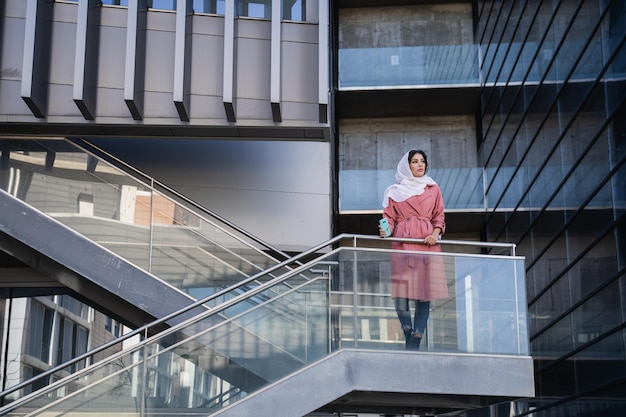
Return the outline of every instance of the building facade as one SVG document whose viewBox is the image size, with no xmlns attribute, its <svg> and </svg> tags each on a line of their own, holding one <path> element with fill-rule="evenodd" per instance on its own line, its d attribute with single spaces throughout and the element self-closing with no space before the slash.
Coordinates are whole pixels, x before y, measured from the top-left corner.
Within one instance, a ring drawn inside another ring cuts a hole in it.
<svg viewBox="0 0 626 417">
<path fill-rule="evenodd" d="M 285 251 L 299 252 L 342 232 L 376 234 L 383 189 L 393 181 L 398 158 L 409 149 L 420 148 L 428 152 L 432 175 L 444 192 L 449 239 L 514 242 L 526 265 L 531 350 L 535 361 L 536 399 L 475 410 L 465 415 L 514 416 L 622 416 L 626 408 L 626 289 L 624 237 L 626 232 L 626 6 L 619 0 L 478 0 L 474 1 L 280 0 L 115 0 L 6 0 L 0 4 L 0 138 L 80 137 L 94 142 L 135 167 Z M 19 346 L 8 349 L 7 324 L 20 316 L 8 304 L 30 303 L 24 312 L 46 306 L 55 312 L 64 311 L 49 298 L 6 298 L 3 349 L 20 352 Z M 80 329 L 89 328 L 82 315 L 71 315 L 76 354 L 87 348 Z M 37 332 L 26 319 L 19 328 L 25 358 L 38 358 L 28 347 L 28 333 Z M 39 354 L 39 369 L 58 363 Z M 88 340 L 96 345 L 93 329 Z"/>
<path fill-rule="evenodd" d="M 625 240 L 624 194 L 626 183 L 624 119 L 626 115 L 624 76 L 626 72 L 626 11 L 624 2 L 596 1 L 529 2 L 479 2 L 476 38 L 481 50 L 481 71 L 483 82 L 478 159 L 486 174 L 486 196 L 488 203 L 485 232 L 488 239 L 513 241 L 527 257 L 527 283 L 529 299 L 531 350 L 534 357 L 538 395 L 533 415 L 618 415 L 624 412 L 625 372 Z"/>
</svg>

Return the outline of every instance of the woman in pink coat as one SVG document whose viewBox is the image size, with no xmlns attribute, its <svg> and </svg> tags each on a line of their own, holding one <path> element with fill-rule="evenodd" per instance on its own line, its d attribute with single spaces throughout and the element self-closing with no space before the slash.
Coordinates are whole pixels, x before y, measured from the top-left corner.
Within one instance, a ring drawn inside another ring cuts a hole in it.
<svg viewBox="0 0 626 417">
<path fill-rule="evenodd" d="M 383 199 L 383 217 L 388 220 L 391 236 L 398 238 L 412 238 L 423 239 L 423 243 L 414 243 L 392 242 L 392 248 L 414 251 L 441 252 L 438 240 L 445 230 L 444 204 L 440 188 L 432 178 L 427 175 L 428 161 L 425 152 L 420 150 L 411 150 L 404 155 L 397 165 L 396 183 L 386 189 Z M 449 297 L 443 261 L 440 256 L 434 256 L 414 254 L 392 253 L 391 258 L 391 288 L 397 314 L 406 339 L 406 349 L 418 350 L 425 330 L 430 310 L 430 301 Z M 415 303 L 415 315 L 411 317 L 411 302 Z M 387 237 L 384 230 L 379 227 L 381 237 Z"/>
</svg>

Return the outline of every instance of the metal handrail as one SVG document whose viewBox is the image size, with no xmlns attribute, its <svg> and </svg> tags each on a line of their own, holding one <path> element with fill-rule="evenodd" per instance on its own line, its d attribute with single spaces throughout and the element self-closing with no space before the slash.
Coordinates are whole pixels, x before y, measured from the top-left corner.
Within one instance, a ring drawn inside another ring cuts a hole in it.
<svg viewBox="0 0 626 417">
<path fill-rule="evenodd" d="M 4 399 L 6 396 L 39 380 L 83 360 L 133 337 L 142 334 L 147 334 L 150 329 L 166 323 L 167 321 L 184 314 L 195 308 L 207 303 L 254 281 L 267 274 L 294 263 L 302 258 L 313 254 L 320 249 L 332 244 L 339 239 L 339 236 L 328 241 L 318 245 L 289 259 L 281 262 L 224 289 L 197 301 L 167 315 L 108 342 L 80 355 L 62 364 L 58 365 L 31 378 L 0 392 L 0 399 Z M 250 292 L 247 292 L 235 297 L 236 299 Z M 176 328 L 185 322 L 172 326 Z"/>
<path fill-rule="evenodd" d="M 353 242 L 352 247 L 358 248 L 358 240 L 381 241 L 381 237 L 369 235 L 347 234 L 340 234 L 305 251 L 289 259 L 285 260 L 220 291 L 199 300 L 185 307 L 123 335 L 78 356 L 62 364 L 58 365 L 31 378 L 0 392 L 0 401 L 4 401 L 6 396 L 37 381 L 76 363 L 85 360 L 98 353 L 133 337 L 143 334 L 147 337 L 149 330 L 167 322 L 167 321 L 248 284 L 285 266 L 293 264 L 300 260 L 314 254 L 324 248 L 349 239 Z M 186 325 L 191 321 L 204 318 L 217 313 L 236 302 L 256 294 L 297 273 L 307 266 L 301 264 L 299 267 L 245 292 L 213 308 L 208 308 L 207 311 L 175 325 L 167 330 L 176 331 Z M 452 244 L 464 246 L 498 247 L 511 249 L 513 257 L 515 245 L 506 243 L 445 240 L 441 240 L 439 244 Z M 423 239 L 417 239 L 393 238 L 384 238 L 385 241 L 393 241 L 415 243 L 423 243 Z M 0 414 L 5 410 L 0 409 Z"/>
<path fill-rule="evenodd" d="M 485 247 L 509 249 L 510 256 L 516 256 L 516 244 L 512 243 L 494 242 L 469 241 L 457 240 L 450 240 L 442 239 L 437 242 L 441 245 L 452 245 L 476 247 Z M 363 240 L 380 241 L 381 237 L 370 235 L 351 234 L 349 235 L 345 235 L 353 238 L 354 246 L 358 248 L 357 240 Z M 424 243 L 422 239 L 404 238 L 389 237 L 383 238 L 385 241 L 411 243 Z"/>
<path fill-rule="evenodd" d="M 224 302 L 212 310 L 208 310 L 148 338 L 134 345 L 100 361 L 52 383 L 0 409 L 0 416 L 18 407 L 23 403 L 52 391 L 58 387 L 63 385 L 69 380 L 78 378 L 82 375 L 90 372 L 104 362 L 121 357 L 130 352 L 142 349 L 156 339 L 162 338 L 176 332 L 186 327 L 223 311 L 250 297 L 262 292 L 292 277 L 308 267 L 305 264 L 297 268 L 293 271 L 286 272 L 283 276 L 277 277 L 270 281 L 249 291 Z M 195 333 L 186 339 L 175 343 L 179 345 L 192 338 L 197 337 L 200 333 Z M 218 324 L 201 331 L 205 333 L 212 330 L 220 324 Z M 169 345 L 168 350 L 176 346 L 174 345 Z M 323 256 L 328 256 L 334 252 L 329 252 Z M 227 319 L 231 322 L 235 317 Z M 61 397 L 57 402 L 64 400 Z M 83 390 L 89 386 L 81 388 Z"/>
<path fill-rule="evenodd" d="M 150 336 L 129 348 L 115 354 L 114 356 L 123 355 L 129 351 L 139 349 L 152 342 L 157 338 L 161 338 L 206 318 L 219 313 L 250 297 L 262 292 L 302 272 L 312 263 L 318 262 L 342 249 L 362 249 L 357 247 L 342 245 L 333 250 L 323 253 L 318 257 L 309 261 L 306 265 L 302 265 L 248 291 L 232 298 L 215 307 L 188 319 L 157 334 Z M 38 391 L 14 401 L 0 409 L 0 416 L 37 397 L 53 390 L 59 386 L 88 372 L 101 365 L 111 358 L 108 358 L 84 368 L 53 383 Z M 298 258 L 310 255 L 327 246 L 345 239 L 350 239 L 354 242 L 361 240 L 376 240 L 380 241 L 380 237 L 341 234 L 293 258 Z M 460 241 L 461 244 L 469 246 L 493 246 L 489 243 L 483 242 L 475 242 L 471 244 Z M 397 239 L 414 243 L 422 243 L 422 239 Z M 512 247 L 515 245 L 503 244 L 495 244 L 499 247 Z M 367 250 L 376 251 L 381 250 L 374 248 L 361 248 Z M 406 252 L 399 249 L 392 249 L 391 252 Z M 189 306 L 180 311 L 187 311 L 193 307 Z M 417 253 L 429 253 L 421 251 L 409 251 Z M 130 334 L 118 339 L 119 340 L 130 336 Z M 458 245 L 458 241 L 450 241 Z M 506 255 L 496 255 L 502 258 Z M 205 299 L 214 298 L 212 295 Z M 16 385 L 12 390 L 18 389 Z M 4 395 L 8 390 L 0 394 Z M 101 345 L 100 350 L 105 348 Z M 445 244 L 449 242 L 441 241 Z M 244 283 L 239 283 L 236 287 Z M 222 293 L 229 290 L 223 290 Z M 148 325 L 143 327 L 147 329 Z"/>
<path fill-rule="evenodd" d="M 83 360 L 139 334 L 143 333 L 147 334 L 147 330 L 152 326 L 160 324 L 171 318 L 189 311 L 193 308 L 218 297 L 257 278 L 262 274 L 258 274 L 235 285 L 209 296 L 163 318 L 146 325 L 81 355 L 12 387 L 0 393 L 0 399 L 4 400 L 6 396 L 42 378 L 46 377 L 75 363 Z M 296 268 L 282 275 L 253 288 L 218 305 L 166 329 L 151 337 L 146 338 L 127 350 L 135 349 L 151 342 L 153 337 L 161 337 L 176 332 L 189 325 L 218 313 L 248 298 L 266 290 L 306 269 L 307 265 L 301 265 Z M 90 371 L 97 364 L 93 364 L 78 371 L 67 377 L 48 385 L 37 392 L 32 393 L 10 403 L 0 409 L 0 416 L 18 407 L 22 404 L 39 395 L 43 389 L 46 393 L 72 376 L 79 376 Z M 313 254 L 318 250 L 333 243 L 337 238 L 333 238 L 325 244 L 321 244 L 295 257 L 299 258 Z M 280 266 L 271 266 L 272 271 Z M 121 356 L 125 351 L 116 353 Z M 328 256 L 331 252 L 321 256 Z M 317 261 L 313 259 L 309 263 Z M 264 273 L 268 273 L 267 269 Z"/>
</svg>

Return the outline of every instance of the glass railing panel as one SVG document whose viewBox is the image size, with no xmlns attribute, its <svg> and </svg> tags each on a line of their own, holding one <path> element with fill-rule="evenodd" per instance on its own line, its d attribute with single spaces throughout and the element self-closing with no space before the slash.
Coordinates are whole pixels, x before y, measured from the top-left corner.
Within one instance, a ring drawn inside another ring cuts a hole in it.
<svg viewBox="0 0 626 417">
<path fill-rule="evenodd" d="M 382 196 L 386 188 L 395 182 L 395 170 L 339 170 L 339 203 L 341 212 L 360 211 L 382 210 Z M 428 173 L 440 186 L 447 209 L 475 210 L 484 209 L 483 168 L 433 168 Z"/>
<path fill-rule="evenodd" d="M 338 347 L 372 348 L 379 349 L 405 349 L 405 341 L 394 306 L 391 278 L 392 265 L 407 265 L 412 269 L 418 263 L 427 264 L 431 274 L 440 274 L 445 277 L 449 296 L 431 301 L 428 324 L 419 350 L 474 353 L 528 355 L 528 344 L 525 281 L 523 258 L 511 256 L 501 256 L 441 253 L 371 251 L 345 249 L 341 254 L 337 273 L 333 277 L 332 305 L 334 318 L 341 333 L 336 343 Z M 411 305 L 412 317 L 415 310 Z"/>
<path fill-rule="evenodd" d="M 144 374 L 143 347 L 126 353 L 118 355 L 103 364 L 91 367 L 88 371 L 68 376 L 64 379 L 62 384 L 52 385 L 45 388 L 45 395 L 40 395 L 5 415 L 12 416 L 24 415 L 39 416 L 88 415 L 99 413 L 115 414 L 132 413 L 136 414 L 140 412 L 144 401 L 139 393 L 146 391 L 142 385 L 144 381 L 150 381 L 151 372 L 147 370 L 144 379 Z"/>
<path fill-rule="evenodd" d="M 277 285 L 263 290 L 250 296 L 248 299 L 240 301 L 237 305 L 230 307 L 222 313 L 230 317 L 232 317 L 252 306 L 263 304 L 278 294 L 290 291 L 294 288 L 311 280 L 317 279 L 321 276 L 329 276 L 328 265 L 321 263 L 319 267 L 301 271 L 286 282 L 281 285 Z M 246 293 L 251 293 L 265 282 L 293 271 L 291 268 L 279 267 L 274 267 L 261 274 L 257 274 L 253 279 L 246 282 L 241 282 L 236 286 L 213 297 L 205 304 L 211 307 L 217 307 L 222 304 Z M 282 301 L 275 301 L 275 305 L 281 305 L 284 303 L 290 303 L 289 298 Z"/>
<path fill-rule="evenodd" d="M 339 50 L 339 89 L 345 89 L 404 86 L 425 86 L 470 84 L 475 85 L 479 84 L 477 46 L 472 44 L 454 45 L 416 46 L 369 48 L 343 48 Z"/>
<path fill-rule="evenodd" d="M 209 221 L 182 205 L 168 198 L 157 191 L 153 191 L 152 200 L 151 272 L 197 298 L 202 298 L 209 294 L 232 285 L 243 279 L 261 272 L 278 263 L 278 260 L 270 256 L 245 237 L 227 231 L 227 227 L 217 222 Z M 282 268 L 267 277 L 272 278 L 288 271 L 288 268 Z"/>
<path fill-rule="evenodd" d="M 535 176 L 534 167 L 520 167 L 515 176 L 513 167 L 503 167 L 496 171 L 494 168 L 433 168 L 429 170 L 429 174 L 441 188 L 446 210 L 463 210 L 472 211 L 490 209 L 513 209 L 518 206 L 526 188 L 524 180 Z M 382 211 L 382 197 L 386 188 L 395 182 L 395 170 L 339 170 L 339 206 L 341 213 Z M 564 164 L 557 167 L 546 167 L 538 179 L 539 187 L 534 188 L 524 208 L 539 210 L 546 204 L 546 200 L 552 193 L 551 185 L 558 184 L 561 174 L 571 168 Z M 595 183 L 587 181 L 576 181 L 580 177 L 590 173 L 593 178 L 600 171 L 608 169 L 606 165 L 588 165 L 580 164 L 575 172 L 572 182 L 577 185 L 573 188 L 580 199 L 593 193 Z M 610 204 L 610 197 L 605 193 L 600 193 L 589 203 L 591 207 L 603 208 Z M 564 201 L 556 199 L 549 204 L 553 208 L 574 208 L 579 202 Z M 486 197 L 484 185 L 490 182 Z"/>
<path fill-rule="evenodd" d="M 172 283 L 186 291 L 197 290 L 206 287 L 228 286 L 261 270 L 250 261 L 234 251 L 240 252 L 244 245 L 191 211 L 155 192 L 154 195 L 152 217 L 153 228 L 152 243 L 152 273 Z M 260 253 L 257 258 L 263 258 Z"/>
<path fill-rule="evenodd" d="M 194 345 L 212 343 L 201 338 L 220 324 L 232 319 L 234 328 L 227 331 L 226 337 L 244 343 L 250 337 L 270 346 L 279 346 L 276 350 L 292 358 L 318 358 L 327 352 L 328 343 L 323 339 L 327 333 L 328 320 L 320 318 L 320 314 L 327 316 L 328 265 L 310 269 L 305 269 L 289 279 L 246 296 L 245 292 L 253 292 L 258 289 L 261 283 L 273 278 L 271 274 L 267 273 L 246 284 L 242 284 L 224 291 L 223 295 L 205 303 L 214 307 L 238 297 L 237 302 L 219 312 L 214 318 L 200 319 L 173 333 L 168 333 L 152 344 L 152 351 L 158 352 L 173 346 L 180 350 L 180 340 L 186 340 L 190 335 L 197 335 L 198 340 L 188 342 Z M 76 389 L 85 387 L 101 379 L 106 382 L 110 373 L 131 363 L 136 356 L 108 358 L 126 348 L 140 343 L 137 335 L 130 339 L 124 338 L 109 346 L 104 350 L 89 354 L 83 359 L 29 384 L 1 399 L 4 405 L 92 365 L 96 370 L 89 370 L 83 382 L 77 383 L 71 378 L 60 391 L 67 395 Z M 208 378 L 214 384 L 229 388 L 224 392 L 203 392 L 204 388 L 193 387 L 196 405 L 199 401 L 206 404 L 223 403 L 243 394 L 241 388 L 229 385 L 204 368 L 196 372 L 202 372 L 202 379 L 205 388 Z M 45 395 L 43 402 L 39 401 L 34 405 L 26 405 L 27 409 L 40 407 L 50 402 L 49 398 L 57 398 L 55 393 Z M 141 334 L 156 333 L 156 329 L 163 329 L 163 324 L 158 322 L 142 330 Z M 89 392 L 111 392 L 109 386 L 91 387 Z M 183 346 L 181 354 L 171 351 L 171 355 L 185 356 L 189 349 Z M 211 334 L 218 338 L 225 332 L 218 328 Z M 239 373 L 242 365 L 237 364 L 232 372 Z M 76 401 L 81 402 L 80 395 L 70 407 L 77 407 Z M 84 409 L 89 410 L 92 405 L 86 403 Z M 141 352 L 141 345 L 133 350 Z M 253 331 L 248 332 L 246 325 Z M 147 378 L 156 371 L 147 374 Z M 321 327 L 318 322 L 325 323 Z M 221 328 L 226 328 L 230 323 Z"/>
<path fill-rule="evenodd" d="M 397 256 L 437 265 L 445 276 L 449 296 L 431 302 L 430 318 L 420 350 L 488 354 L 528 355 L 523 257 L 438 252 L 432 253 L 378 249 L 339 247 L 290 273 L 261 285 L 255 283 L 249 284 L 247 293 L 225 297 L 225 302 L 187 322 L 158 334 L 111 358 L 87 367 L 82 374 L 70 376 L 49 388 L 46 397 L 37 397 L 11 411 L 16 415 L 49 403 L 62 395 L 64 399 L 40 410 L 35 415 L 60 415 L 68 410 L 80 414 L 102 410 L 137 413 L 141 416 L 210 414 L 284 377 L 341 348 L 404 350 L 404 337 L 398 324 L 391 294 L 390 268 Z"/>
<path fill-rule="evenodd" d="M 236 299 L 229 298 L 229 304 L 179 327 L 165 332 L 133 347 L 130 352 L 123 352 L 112 358 L 91 366 L 80 376 L 71 376 L 59 382 L 59 387 L 50 386 L 47 396 L 37 398 L 11 411 L 11 415 L 20 415 L 27 411 L 38 410 L 32 415 L 61 415 L 69 410 L 82 415 L 99 411 L 137 413 L 144 416 L 169 415 L 196 415 L 200 412 L 207 414 L 231 403 L 325 356 L 330 352 L 329 285 L 329 271 L 334 264 L 319 262 L 308 268 L 303 268 L 291 277 L 266 288 L 252 285 L 249 293 Z M 65 398 L 58 403 L 52 402 L 62 394 Z"/>
<path fill-rule="evenodd" d="M 152 224 L 153 223 L 151 272 L 185 291 L 199 295 L 206 289 L 227 287 L 242 279 L 262 271 L 270 259 L 264 253 L 249 246 L 231 236 L 218 226 L 207 221 L 190 210 L 154 191 L 153 199 Z"/>
<path fill-rule="evenodd" d="M 256 293 L 225 308 L 218 315 L 191 324 L 175 334 L 156 339 L 151 343 L 185 358 L 185 369 L 189 372 L 206 372 L 219 380 L 219 385 L 231 390 L 236 389 L 237 395 L 220 402 L 211 404 L 218 409 L 275 381 L 299 369 L 329 353 L 328 277 L 315 271 L 299 271 L 311 275 L 306 279 L 302 279 L 300 274 L 292 279 L 277 283 L 269 288 L 255 288 Z M 148 416 L 165 412 L 164 408 L 172 408 L 164 402 L 158 405 L 148 408 Z M 147 368 L 155 368 L 157 361 L 156 356 Z M 188 387 L 187 391 L 198 391 L 199 387 Z M 264 302 L 250 302 L 250 296 Z M 186 411 L 177 410 L 180 416 Z"/>
<path fill-rule="evenodd" d="M 299 285 L 284 285 L 257 295 L 253 301 L 248 303 L 250 308 L 243 314 L 233 315 L 233 322 L 271 344 L 298 361 L 309 363 L 328 354 L 329 343 L 328 338 L 328 281 L 324 278 L 313 279 Z M 234 312 L 229 309 L 223 313 L 229 316 Z"/>
<path fill-rule="evenodd" d="M 277 264 L 277 260 L 269 254 L 270 250 L 237 230 L 232 230 L 219 219 L 212 220 L 204 217 L 121 170 L 88 154 L 69 142 L 62 140 L 29 141 L 25 140 L 2 140 L 0 146 L 2 153 L 2 168 L 0 172 L 0 184 L 6 191 L 140 267 L 190 294 L 200 298 Z"/>
<path fill-rule="evenodd" d="M 319 278 L 308 281 L 296 287 L 278 282 L 271 290 L 258 293 L 269 298 L 264 304 L 240 302 L 218 314 L 199 319 L 176 330 L 167 332 L 99 364 L 93 365 L 81 374 L 67 377 L 56 386 L 50 386 L 46 395 L 37 397 L 13 410 L 8 415 L 34 415 L 59 416 L 69 412 L 79 415 L 98 412 L 117 413 L 133 413 L 140 416 L 209 414 L 314 361 L 329 353 L 328 278 L 315 273 Z"/>
<path fill-rule="evenodd" d="M 76 152 L 63 141 L 47 141 L 46 146 L 30 141 L 17 141 L 4 140 L 3 157 L 7 164 L 0 171 L 4 190 L 69 227 L 123 256 L 140 267 L 147 268 L 149 260 L 149 227 L 133 221 L 136 212 L 142 210 L 142 204 L 133 199 L 138 195 L 150 195 L 150 191 L 147 187 L 83 153 Z"/>
<path fill-rule="evenodd" d="M 347 89 L 393 87 L 424 87 L 440 85 L 462 85 L 479 83 L 477 46 L 469 44 L 457 45 L 414 46 L 378 48 L 340 48 L 339 53 L 339 89 Z M 536 42 L 527 41 L 523 44 L 519 43 L 500 43 L 499 53 L 491 67 L 496 68 L 503 68 L 503 73 L 513 75 L 507 80 L 510 84 L 539 82 L 542 78 L 545 56 L 533 61 L 537 48 L 541 46 Z M 583 82 L 592 80 L 599 71 L 598 66 L 602 63 L 598 60 L 583 59 L 570 81 Z M 581 40 L 566 41 L 561 48 L 566 60 L 576 56 L 575 52 L 585 45 Z M 511 57 L 520 55 L 522 64 L 535 63 L 529 71 L 520 64 L 515 68 L 511 68 Z M 612 78 L 623 78 L 625 71 L 615 71 L 611 73 Z M 496 82 L 496 72 L 490 72 L 487 84 Z M 554 45 L 544 44 L 543 47 L 553 51 Z"/>
</svg>

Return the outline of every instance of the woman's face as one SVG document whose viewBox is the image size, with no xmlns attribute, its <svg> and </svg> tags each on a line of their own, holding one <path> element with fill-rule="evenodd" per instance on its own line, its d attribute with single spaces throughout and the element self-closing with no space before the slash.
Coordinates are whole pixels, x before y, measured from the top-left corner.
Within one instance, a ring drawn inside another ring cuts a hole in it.
<svg viewBox="0 0 626 417">
<path fill-rule="evenodd" d="M 420 177 L 425 175 L 426 169 L 426 164 L 423 155 L 419 153 L 415 153 L 411 158 L 409 162 L 410 169 L 414 177 Z"/>
</svg>

